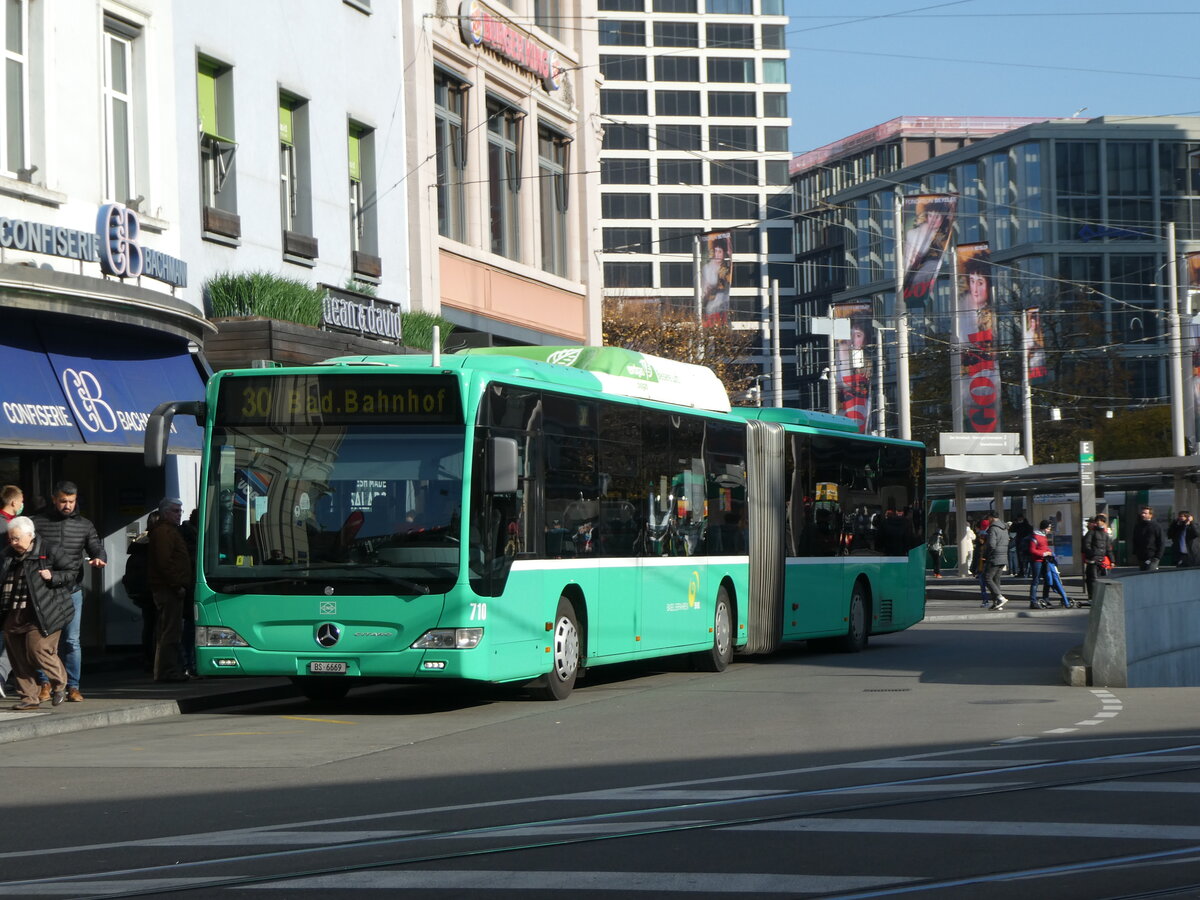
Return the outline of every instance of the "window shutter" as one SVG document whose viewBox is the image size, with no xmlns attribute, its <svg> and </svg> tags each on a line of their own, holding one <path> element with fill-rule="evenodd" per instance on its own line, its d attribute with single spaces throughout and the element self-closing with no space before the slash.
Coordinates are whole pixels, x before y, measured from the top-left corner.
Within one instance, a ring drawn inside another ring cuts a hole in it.
<svg viewBox="0 0 1200 900">
<path fill-rule="evenodd" d="M 216 76 L 215 67 L 202 62 L 198 66 L 198 102 L 200 125 L 200 129 L 203 134 L 215 137 L 220 136 L 217 127 Z"/>
<path fill-rule="evenodd" d="M 361 167 L 361 133 L 356 129 L 352 128 L 349 132 L 348 144 L 349 174 L 350 180 L 354 182 L 362 182 Z"/>
<path fill-rule="evenodd" d="M 293 110 L 290 101 L 281 97 L 279 104 L 279 138 L 280 142 L 289 146 L 294 146 L 293 121 Z"/>
</svg>

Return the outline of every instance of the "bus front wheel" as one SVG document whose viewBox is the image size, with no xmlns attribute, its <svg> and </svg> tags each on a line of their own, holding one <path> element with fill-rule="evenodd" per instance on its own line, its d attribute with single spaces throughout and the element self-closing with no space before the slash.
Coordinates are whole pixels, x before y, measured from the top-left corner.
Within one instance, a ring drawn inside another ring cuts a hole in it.
<svg viewBox="0 0 1200 900">
<path fill-rule="evenodd" d="M 715 604 L 713 627 L 713 646 L 706 650 L 695 653 L 693 659 L 695 667 L 701 671 L 722 672 L 728 667 L 733 655 L 733 617 L 732 606 L 725 588 L 721 586 Z"/>
<path fill-rule="evenodd" d="M 539 680 L 533 691 L 536 696 L 546 700 L 562 700 L 568 697 L 573 690 L 579 671 L 581 644 L 579 626 L 573 606 L 565 597 L 560 597 L 552 631 L 552 669 Z"/>
</svg>

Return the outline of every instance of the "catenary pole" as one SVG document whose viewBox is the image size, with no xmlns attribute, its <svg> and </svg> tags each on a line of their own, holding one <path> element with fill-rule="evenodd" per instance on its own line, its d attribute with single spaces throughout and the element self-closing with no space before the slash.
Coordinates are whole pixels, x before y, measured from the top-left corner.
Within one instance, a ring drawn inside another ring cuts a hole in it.
<svg viewBox="0 0 1200 900">
<path fill-rule="evenodd" d="M 896 268 L 896 288 L 895 309 L 897 344 L 897 416 L 899 436 L 902 440 L 911 440 L 911 430 L 909 380 L 909 341 L 906 304 L 903 294 L 904 271 L 903 262 L 903 242 L 901 200 L 897 196 L 894 208 L 894 220 Z"/>
<path fill-rule="evenodd" d="M 771 310 L 772 349 L 771 364 L 771 378 L 773 402 L 773 407 L 783 407 L 783 393 L 781 348 L 779 283 L 777 279 L 772 279 L 770 283 Z"/>
<path fill-rule="evenodd" d="M 1174 456 L 1186 456 L 1185 441 L 1183 375 L 1182 367 L 1183 363 L 1182 342 L 1179 307 L 1178 278 L 1176 256 L 1175 223 L 1170 221 L 1166 225 L 1168 284 L 1169 364 L 1171 392 L 1172 450 Z"/>
</svg>

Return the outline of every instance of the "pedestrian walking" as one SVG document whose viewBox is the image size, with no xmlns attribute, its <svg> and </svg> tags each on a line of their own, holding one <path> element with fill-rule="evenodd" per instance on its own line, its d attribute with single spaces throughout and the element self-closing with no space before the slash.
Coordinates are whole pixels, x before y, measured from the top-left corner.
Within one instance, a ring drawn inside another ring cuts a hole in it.
<svg viewBox="0 0 1200 900">
<path fill-rule="evenodd" d="M 1133 552 L 1141 571 L 1157 571 L 1164 547 L 1164 535 L 1161 527 L 1154 517 L 1153 509 L 1149 506 L 1142 506 L 1139 510 L 1139 517 L 1133 528 L 1131 544 Z"/>
<path fill-rule="evenodd" d="M 941 578 L 941 559 L 944 548 L 943 537 L 943 532 L 939 529 L 935 533 L 929 545 L 928 550 L 932 562 L 933 574 L 933 578 Z"/>
<path fill-rule="evenodd" d="M 1167 539 L 1170 546 L 1176 551 L 1176 567 L 1195 565 L 1198 554 L 1196 544 L 1200 531 L 1197 527 L 1190 512 L 1183 510 L 1178 513 L 1175 521 L 1168 528 Z"/>
<path fill-rule="evenodd" d="M 180 645 L 184 601 L 191 589 L 193 578 L 187 546 L 179 531 L 182 515 L 182 502 L 175 498 L 164 498 L 158 506 L 159 520 L 149 534 L 148 578 L 157 614 L 156 646 L 153 676 L 156 682 L 186 681 Z"/>
<path fill-rule="evenodd" d="M 1070 608 L 1072 604 L 1066 594 L 1058 571 L 1050 542 L 1051 522 L 1043 519 L 1030 537 L 1028 550 L 1031 562 L 1031 577 L 1029 599 L 1030 609 L 1049 608 L 1048 593 L 1053 588 L 1060 596 L 1063 607 Z M 1039 600 L 1037 595 L 1039 585 L 1043 586 L 1043 597 Z"/>
<path fill-rule="evenodd" d="M 1015 519 L 1011 532 L 1012 539 L 1016 549 L 1016 567 L 1013 573 L 1018 577 L 1026 577 L 1031 574 L 1032 560 L 1030 553 L 1030 543 L 1034 530 L 1032 525 L 1023 514 L 1018 514 Z"/>
<path fill-rule="evenodd" d="M 82 578 L 85 555 L 89 566 L 102 569 L 106 564 L 107 556 L 94 524 L 80 513 L 78 506 L 78 488 L 75 483 L 63 480 L 55 485 L 50 506 L 32 517 L 39 534 L 47 543 L 56 545 L 74 562 L 75 578 L 70 595 L 74 611 L 71 621 L 65 626 L 58 648 L 67 672 L 67 701 L 79 702 L 84 699 L 80 691 L 80 681 L 82 658 L 80 636 L 83 602 Z M 51 688 L 48 681 L 42 681 L 41 691 L 43 700 L 48 698 Z"/>
<path fill-rule="evenodd" d="M 984 558 L 985 562 L 985 583 L 992 597 L 991 609 L 1001 610 L 1009 600 L 1002 593 L 1000 579 L 1007 562 L 1010 537 L 1007 527 L 1002 518 L 996 517 L 991 520 L 986 535 Z"/>
<path fill-rule="evenodd" d="M 987 531 L 991 521 L 987 518 L 982 518 L 975 531 L 976 536 L 974 544 L 972 564 L 973 574 L 978 584 L 981 598 L 980 607 L 990 607 L 992 603 L 992 598 L 987 586 L 986 574 L 985 550 Z"/>
<path fill-rule="evenodd" d="M 11 710 L 21 712 L 38 710 L 42 701 L 37 678 L 39 670 L 49 676 L 49 699 L 54 707 L 60 705 L 65 698 L 67 673 L 57 653 L 60 631 L 72 619 L 73 611 L 70 593 L 75 583 L 76 569 L 73 557 L 38 536 L 33 521 L 27 517 L 17 516 L 7 522 L 8 545 L 0 555 L 0 615 L 3 619 L 3 634 L 21 699 Z"/>
<path fill-rule="evenodd" d="M 23 512 L 24 498 L 22 488 L 12 484 L 0 487 L 0 550 L 7 546 L 7 534 L 8 524 Z M 12 674 L 12 666 L 4 643 L 0 639 L 0 699 L 8 697 L 9 681 Z M 15 692 L 15 685 L 10 686 Z"/>
<path fill-rule="evenodd" d="M 1083 537 L 1081 546 L 1085 567 L 1085 587 L 1088 604 L 1092 601 L 1094 593 L 1094 584 L 1097 578 L 1106 577 L 1108 571 L 1112 566 L 1113 540 L 1108 530 L 1107 517 L 1103 514 L 1098 514 L 1090 521 L 1088 531 Z"/>
</svg>

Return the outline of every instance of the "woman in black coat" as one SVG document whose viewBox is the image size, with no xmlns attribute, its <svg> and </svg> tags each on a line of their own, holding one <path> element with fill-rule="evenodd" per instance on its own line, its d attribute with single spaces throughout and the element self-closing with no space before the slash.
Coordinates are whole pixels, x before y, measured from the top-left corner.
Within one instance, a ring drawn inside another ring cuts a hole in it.
<svg viewBox="0 0 1200 900">
<path fill-rule="evenodd" d="M 70 593 L 75 581 L 76 567 L 63 551 L 38 537 L 33 522 L 22 515 L 9 521 L 7 534 L 9 545 L 0 552 L 0 615 L 3 619 L 3 634 L 13 669 L 13 675 L 22 698 L 12 709 L 16 711 L 37 710 L 39 705 L 36 674 L 40 668 L 51 681 L 51 705 L 58 706 L 65 697 L 66 671 L 56 652 L 60 633 L 75 615 Z"/>
</svg>

